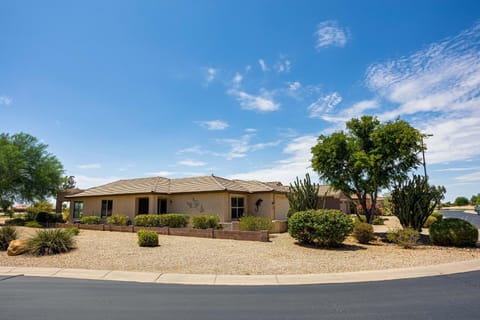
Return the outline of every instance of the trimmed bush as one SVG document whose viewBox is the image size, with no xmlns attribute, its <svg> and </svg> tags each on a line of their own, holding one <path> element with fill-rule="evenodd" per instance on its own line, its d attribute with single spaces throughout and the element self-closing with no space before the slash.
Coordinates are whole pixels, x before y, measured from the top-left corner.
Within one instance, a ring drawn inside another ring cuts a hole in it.
<svg viewBox="0 0 480 320">
<path fill-rule="evenodd" d="M 443 214 L 440 212 L 436 211 L 434 212 L 430 215 L 434 217 L 438 220 L 442 220 L 443 218 Z"/>
<path fill-rule="evenodd" d="M 376 217 L 372 222 L 373 225 L 384 225 L 384 219 L 380 217 Z"/>
<path fill-rule="evenodd" d="M 190 216 L 189 216 L 185 214 L 161 214 L 160 216 L 159 214 L 160 220 L 161 227 L 162 226 L 167 226 L 171 228 L 182 228 L 187 226 L 189 221 Z"/>
<path fill-rule="evenodd" d="M 260 231 L 264 230 L 271 231 L 271 230 L 273 226 L 271 219 L 264 217 L 246 215 L 242 217 L 241 217 L 239 221 L 239 227 L 241 231 Z"/>
<path fill-rule="evenodd" d="M 39 222 L 35 221 L 29 221 L 25 223 L 25 227 L 36 228 L 41 228 L 42 226 Z"/>
<path fill-rule="evenodd" d="M 0 251 L 6 251 L 9 245 L 9 244 L 12 240 L 16 240 L 18 236 L 15 228 L 10 226 L 5 226 L 0 228 Z"/>
<path fill-rule="evenodd" d="M 95 216 L 91 215 L 89 216 L 84 216 L 79 220 L 80 224 L 101 224 L 102 222 L 101 218 L 99 216 Z"/>
<path fill-rule="evenodd" d="M 52 255 L 67 252 L 74 248 L 75 242 L 72 233 L 64 229 L 51 229 L 45 230 L 38 231 L 36 235 L 32 238 L 28 240 L 28 251 L 32 254 L 38 256 L 48 255 Z"/>
<path fill-rule="evenodd" d="M 433 216 L 433 214 L 429 216 L 425 222 L 423 226 L 425 228 L 429 228 L 433 223 L 437 221 L 437 218 Z"/>
<path fill-rule="evenodd" d="M 478 239 L 478 230 L 476 226 L 464 220 L 455 218 L 447 218 L 433 223 L 429 228 L 430 238 L 431 242 L 435 245 L 446 246 L 467 247 L 471 247 L 475 246 Z"/>
<path fill-rule="evenodd" d="M 299 242 L 307 244 L 316 244 L 320 246 L 333 247 L 340 246 L 345 239 L 353 230 L 354 223 L 350 217 L 338 210 L 306 210 L 308 211 L 297 212 L 288 219 L 288 231 L 291 236 L 299 241 Z"/>
<path fill-rule="evenodd" d="M 129 219 L 128 215 L 114 214 L 107 218 L 107 224 L 121 226 L 127 226 Z"/>
<path fill-rule="evenodd" d="M 405 228 L 387 232 L 387 241 L 390 242 L 395 243 L 402 247 L 407 249 L 412 248 L 417 245 L 417 243 L 420 238 L 420 233 L 412 228 Z"/>
<path fill-rule="evenodd" d="M 74 236 L 79 235 L 80 231 L 81 230 L 77 227 L 69 227 L 65 229 L 66 231 L 71 233 Z"/>
<path fill-rule="evenodd" d="M 363 244 L 367 244 L 371 241 L 375 239 L 374 233 L 373 226 L 369 224 L 364 222 L 359 222 L 361 223 L 356 223 L 353 230 L 353 235 L 357 240 L 359 243 Z"/>
<path fill-rule="evenodd" d="M 158 246 L 159 242 L 158 239 L 158 235 L 156 232 L 148 230 L 140 230 L 137 232 L 138 240 L 138 245 L 141 247 L 154 247 Z"/>
<path fill-rule="evenodd" d="M 134 221 L 134 225 L 136 226 L 151 227 L 159 227 L 161 226 L 160 215 L 148 214 L 141 214 L 143 215 L 139 215 L 135 216 Z"/>
<path fill-rule="evenodd" d="M 219 222 L 220 220 L 218 215 L 196 215 L 192 217 L 192 227 L 198 229 L 206 229 L 210 228 L 217 229 L 219 228 Z"/>
<path fill-rule="evenodd" d="M 7 220 L 5 221 L 5 225 L 10 226 L 24 226 L 25 222 L 25 220 L 21 218 L 15 218 L 13 219 Z"/>
</svg>

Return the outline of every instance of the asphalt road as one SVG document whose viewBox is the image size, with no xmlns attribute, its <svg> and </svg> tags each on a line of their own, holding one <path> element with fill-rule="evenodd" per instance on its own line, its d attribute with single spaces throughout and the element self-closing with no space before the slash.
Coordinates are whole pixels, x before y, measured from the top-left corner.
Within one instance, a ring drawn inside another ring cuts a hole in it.
<svg viewBox="0 0 480 320">
<path fill-rule="evenodd" d="M 203 319 L 207 320 L 224 319 L 367 319 L 436 319 L 480 319 L 480 271 L 447 276 L 379 282 L 326 285 L 244 287 L 240 286 L 193 286 L 146 284 L 119 282 L 78 280 L 53 278 L 19 277 L 0 279 L 0 320 L 18 319 L 66 319 L 70 320 L 81 319 Z"/>
<path fill-rule="evenodd" d="M 470 222 L 480 228 L 480 215 L 476 214 L 467 213 L 463 211 L 458 211 L 440 210 L 441 213 L 447 218 L 458 218 L 463 219 Z"/>
</svg>

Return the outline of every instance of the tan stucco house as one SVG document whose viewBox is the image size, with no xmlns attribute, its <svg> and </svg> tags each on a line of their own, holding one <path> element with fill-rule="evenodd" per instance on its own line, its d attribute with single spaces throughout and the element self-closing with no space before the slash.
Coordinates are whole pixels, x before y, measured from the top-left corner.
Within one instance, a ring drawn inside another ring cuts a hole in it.
<svg viewBox="0 0 480 320">
<path fill-rule="evenodd" d="M 345 213 L 350 213 L 350 199 L 341 191 L 336 190 L 332 189 L 329 185 L 320 185 L 318 193 L 318 207 L 328 209 L 334 209 L 342 211 Z"/>
<path fill-rule="evenodd" d="M 121 180 L 100 186 L 91 188 L 79 193 L 64 197 L 70 201 L 70 222 L 77 220 L 82 216 L 91 215 L 107 217 L 113 214 L 126 214 L 133 220 L 136 215 L 141 214 L 183 213 L 192 215 L 201 214 L 214 214 L 219 216 L 221 222 L 229 222 L 237 220 L 244 214 L 267 217 L 273 220 L 285 220 L 289 206 L 287 197 L 288 187 L 284 186 L 278 182 L 265 182 L 245 180 L 231 180 L 212 175 L 199 177 L 172 179 L 161 177 L 156 177 Z"/>
</svg>

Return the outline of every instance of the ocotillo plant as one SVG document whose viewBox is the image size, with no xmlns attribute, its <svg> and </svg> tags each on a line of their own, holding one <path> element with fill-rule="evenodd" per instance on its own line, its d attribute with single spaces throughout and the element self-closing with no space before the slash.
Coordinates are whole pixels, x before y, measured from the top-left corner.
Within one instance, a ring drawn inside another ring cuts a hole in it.
<svg viewBox="0 0 480 320">
<path fill-rule="evenodd" d="M 392 213 L 399 218 L 401 225 L 405 228 L 410 227 L 421 232 L 421 229 L 427 219 L 433 212 L 443 198 L 446 191 L 443 186 L 438 186 L 429 185 L 427 179 L 422 176 L 414 175 L 411 180 L 401 182 L 396 186 L 394 188 L 391 194 L 392 202 Z"/>
<path fill-rule="evenodd" d="M 287 192 L 287 197 L 289 201 L 290 209 L 290 213 L 294 213 L 299 211 L 303 211 L 311 209 L 317 209 L 318 205 L 318 197 L 319 185 L 312 182 L 308 173 L 307 173 L 305 179 L 301 180 L 297 177 L 293 185 L 291 183 L 288 194 Z"/>
</svg>

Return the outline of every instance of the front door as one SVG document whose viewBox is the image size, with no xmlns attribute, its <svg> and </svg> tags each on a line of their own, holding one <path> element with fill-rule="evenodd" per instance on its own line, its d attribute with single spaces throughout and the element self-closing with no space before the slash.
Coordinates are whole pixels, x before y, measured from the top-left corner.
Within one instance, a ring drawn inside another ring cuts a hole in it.
<svg viewBox="0 0 480 320">
<path fill-rule="evenodd" d="M 157 214 L 163 214 L 167 213 L 167 199 L 158 199 L 157 206 Z"/>
<path fill-rule="evenodd" d="M 149 198 L 139 198 L 138 201 L 138 210 L 137 214 L 148 214 L 149 212 Z"/>
</svg>

